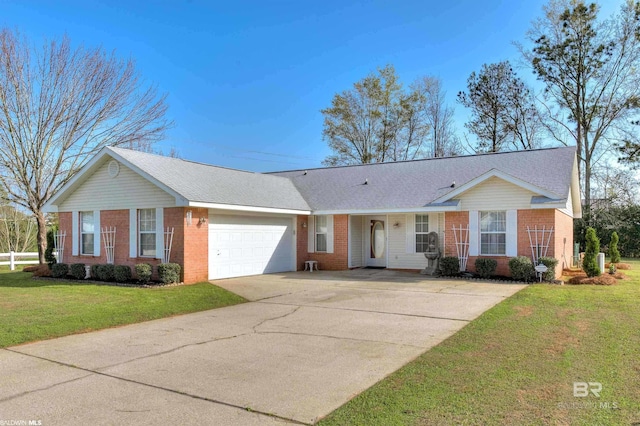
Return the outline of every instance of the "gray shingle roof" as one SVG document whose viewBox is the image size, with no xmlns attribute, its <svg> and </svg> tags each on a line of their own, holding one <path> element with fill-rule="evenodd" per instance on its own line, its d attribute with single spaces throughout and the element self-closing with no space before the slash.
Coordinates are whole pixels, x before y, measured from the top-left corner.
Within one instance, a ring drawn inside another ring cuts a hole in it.
<svg viewBox="0 0 640 426">
<path fill-rule="evenodd" d="M 215 203 L 222 204 L 283 209 L 302 210 L 306 211 L 310 210 L 309 206 L 290 180 L 280 176 L 249 172 L 225 168 L 119 148 L 105 148 L 113 152 L 180 195 L 187 200 L 194 202 Z"/>
<path fill-rule="evenodd" d="M 537 150 L 510 152 L 388 163 L 315 169 L 290 171 L 275 172 L 270 175 L 289 178 L 313 210 L 332 210 L 339 211 L 376 209 L 421 208 L 453 191 L 451 184 L 455 181 L 457 188 L 494 169 L 540 188 L 553 198 L 566 199 L 570 190 L 576 148 L 564 147 Z"/>
</svg>

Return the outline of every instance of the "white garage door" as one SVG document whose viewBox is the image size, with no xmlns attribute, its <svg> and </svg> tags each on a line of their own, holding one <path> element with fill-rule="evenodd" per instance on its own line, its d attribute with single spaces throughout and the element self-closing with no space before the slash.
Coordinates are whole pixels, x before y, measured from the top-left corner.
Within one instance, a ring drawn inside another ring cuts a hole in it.
<svg viewBox="0 0 640 426">
<path fill-rule="evenodd" d="M 212 215 L 209 218 L 209 279 L 217 279 L 277 272 L 292 271 L 295 267 L 295 257 L 292 218 Z"/>
</svg>

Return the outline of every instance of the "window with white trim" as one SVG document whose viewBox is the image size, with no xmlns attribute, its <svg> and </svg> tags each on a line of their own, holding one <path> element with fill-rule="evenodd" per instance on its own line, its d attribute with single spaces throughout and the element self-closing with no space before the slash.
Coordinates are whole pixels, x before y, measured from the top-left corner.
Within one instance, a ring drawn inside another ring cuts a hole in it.
<svg viewBox="0 0 640 426">
<path fill-rule="evenodd" d="M 429 231 L 429 218 L 428 214 L 417 214 L 415 217 L 415 233 L 416 249 L 416 253 L 422 253 L 428 251 L 428 240 L 427 236 Z"/>
<path fill-rule="evenodd" d="M 315 216 L 315 242 L 317 252 L 327 252 L 327 237 L 328 231 L 327 220 L 327 216 Z"/>
<path fill-rule="evenodd" d="M 156 257 L 156 209 L 140 209 L 138 212 L 138 232 L 139 252 L 139 256 L 144 257 Z"/>
<path fill-rule="evenodd" d="M 94 215 L 93 211 L 86 211 L 84 212 L 80 212 L 80 250 L 81 255 L 94 255 L 94 234 L 95 230 L 94 219 Z"/>
<path fill-rule="evenodd" d="M 480 212 L 480 255 L 506 255 L 506 211 L 487 211 L 485 212 Z"/>
</svg>

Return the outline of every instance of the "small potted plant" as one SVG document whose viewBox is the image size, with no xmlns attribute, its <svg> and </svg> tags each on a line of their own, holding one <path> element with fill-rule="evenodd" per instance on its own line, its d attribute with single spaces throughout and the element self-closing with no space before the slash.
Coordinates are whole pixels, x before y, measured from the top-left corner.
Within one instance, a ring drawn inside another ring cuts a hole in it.
<svg viewBox="0 0 640 426">
<path fill-rule="evenodd" d="M 609 273 L 610 275 L 614 275 L 616 272 L 616 267 L 614 263 L 611 263 L 609 267 Z"/>
</svg>

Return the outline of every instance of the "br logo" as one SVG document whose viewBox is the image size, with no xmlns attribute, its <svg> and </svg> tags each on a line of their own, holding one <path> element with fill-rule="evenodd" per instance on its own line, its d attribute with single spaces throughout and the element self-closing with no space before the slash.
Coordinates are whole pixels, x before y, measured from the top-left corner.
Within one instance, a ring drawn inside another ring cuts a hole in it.
<svg viewBox="0 0 640 426">
<path fill-rule="evenodd" d="M 587 397 L 590 393 L 599 398 L 602 390 L 602 384 L 598 382 L 573 382 L 573 397 Z"/>
</svg>

